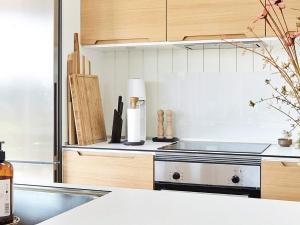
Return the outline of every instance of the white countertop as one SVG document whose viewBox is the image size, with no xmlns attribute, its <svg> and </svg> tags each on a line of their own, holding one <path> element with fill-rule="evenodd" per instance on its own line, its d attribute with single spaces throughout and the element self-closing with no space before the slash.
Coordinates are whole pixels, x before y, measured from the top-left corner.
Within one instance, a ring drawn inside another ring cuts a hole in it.
<svg viewBox="0 0 300 225">
<path fill-rule="evenodd" d="M 154 142 L 150 140 L 147 140 L 144 145 L 136 146 L 129 146 L 122 144 L 115 143 L 111 144 L 107 142 L 103 142 L 85 146 L 76 146 L 78 145 L 72 146 L 72 145 L 64 147 L 64 149 L 73 150 L 83 149 L 88 150 L 102 149 L 117 150 L 127 150 L 131 151 L 138 150 L 148 151 L 146 150 L 152 151 L 157 150 L 157 149 L 170 144 L 172 143 L 160 142 Z"/>
<path fill-rule="evenodd" d="M 282 147 L 278 145 L 272 145 L 261 155 L 266 156 L 276 156 L 274 157 L 263 157 L 263 160 L 274 161 L 288 161 L 299 162 L 300 160 L 300 149 L 295 148 L 294 146 L 288 147 Z M 297 158 L 288 158 L 290 157 L 299 157 Z"/>
<path fill-rule="evenodd" d="M 147 152 L 148 151 L 153 153 L 151 154 L 155 154 L 155 151 L 162 147 L 170 144 L 171 143 L 153 142 L 151 140 L 147 140 L 144 145 L 140 146 L 127 146 L 123 144 L 109 144 L 108 142 L 104 142 L 86 146 L 68 146 L 64 147 L 65 150 L 84 151 L 99 151 L 103 150 L 116 151 L 123 150 L 130 151 L 138 153 L 139 151 L 143 152 Z M 300 162 L 300 149 L 296 149 L 295 147 L 280 147 L 280 146 L 276 144 L 272 144 L 266 151 L 262 153 L 262 156 L 265 156 L 264 159 L 270 159 L 272 158 L 267 156 L 270 156 L 275 157 L 274 159 L 275 160 L 279 160 L 280 157 L 298 157 Z M 298 160 L 298 159 L 295 159 L 291 158 L 292 161 Z M 279 157 L 278 159 L 276 159 L 276 157 Z"/>
<path fill-rule="evenodd" d="M 201 224 L 206 225 L 296 225 L 300 224 L 300 220 L 299 216 L 300 206 L 300 202 L 292 202 L 271 200 L 251 199 L 242 197 L 180 192 L 166 191 L 155 191 L 127 189 L 113 189 L 111 193 L 55 217 L 40 224 L 41 225 L 94 225 L 186 225 L 197 225 Z"/>
</svg>

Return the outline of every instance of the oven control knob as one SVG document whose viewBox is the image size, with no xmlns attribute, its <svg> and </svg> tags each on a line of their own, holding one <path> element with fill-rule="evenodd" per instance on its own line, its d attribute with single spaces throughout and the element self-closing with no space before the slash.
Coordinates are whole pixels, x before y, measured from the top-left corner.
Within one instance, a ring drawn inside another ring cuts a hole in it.
<svg viewBox="0 0 300 225">
<path fill-rule="evenodd" d="M 233 176 L 232 179 L 231 179 L 234 184 L 236 184 L 240 182 L 240 178 L 237 176 Z"/>
<path fill-rule="evenodd" d="M 180 173 L 176 172 L 174 172 L 172 177 L 173 177 L 174 180 L 176 180 L 180 179 Z"/>
</svg>

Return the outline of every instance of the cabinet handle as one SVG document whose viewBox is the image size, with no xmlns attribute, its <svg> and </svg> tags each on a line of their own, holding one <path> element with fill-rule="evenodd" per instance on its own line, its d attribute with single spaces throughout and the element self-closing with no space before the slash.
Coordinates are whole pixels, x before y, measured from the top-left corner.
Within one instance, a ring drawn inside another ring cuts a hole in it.
<svg viewBox="0 0 300 225">
<path fill-rule="evenodd" d="M 110 155 L 95 153 L 88 152 L 87 154 L 87 152 L 83 152 L 77 151 L 78 156 L 82 157 L 86 156 L 93 157 L 100 157 L 115 158 L 131 159 L 133 159 L 136 157 L 132 156 L 122 156 L 114 155 Z"/>
<path fill-rule="evenodd" d="M 300 167 L 300 162 L 281 162 L 281 165 L 284 167 Z"/>
<path fill-rule="evenodd" d="M 132 42 L 132 43 L 145 42 L 149 41 L 149 38 L 131 38 L 127 39 L 114 39 L 100 40 L 96 40 L 94 44 L 120 44 L 125 43 Z"/>
<path fill-rule="evenodd" d="M 201 40 L 205 40 L 220 39 L 228 39 L 233 38 L 231 39 L 238 38 L 246 38 L 247 36 L 245 34 L 241 33 L 237 34 L 222 34 L 206 35 L 196 35 L 188 36 L 184 36 L 182 40 L 185 41 Z"/>
</svg>

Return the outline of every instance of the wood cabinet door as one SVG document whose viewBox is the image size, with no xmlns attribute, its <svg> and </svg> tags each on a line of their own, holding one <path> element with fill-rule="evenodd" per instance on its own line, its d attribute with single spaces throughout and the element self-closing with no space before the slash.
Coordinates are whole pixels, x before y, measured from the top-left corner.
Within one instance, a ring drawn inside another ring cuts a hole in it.
<svg viewBox="0 0 300 225">
<path fill-rule="evenodd" d="M 63 156 L 63 182 L 68 183 L 86 185 L 91 185 L 113 187 L 148 189 L 153 189 L 154 185 L 154 166 L 153 155 L 149 154 L 120 153 L 116 153 L 80 151 L 64 151 Z"/>
<path fill-rule="evenodd" d="M 289 162 L 279 161 L 262 161 L 261 172 L 261 197 L 267 199 L 289 200 L 294 201 L 300 201 L 300 163 Z"/>
<path fill-rule="evenodd" d="M 127 1 L 123 0 L 81 0 L 81 43 L 85 45 L 120 43 L 141 42 L 166 41 L 166 0 L 131 0 Z"/>
<path fill-rule="evenodd" d="M 297 31 L 297 28 L 296 23 L 300 23 L 300 20 L 297 19 L 297 17 L 300 17 L 300 0 L 289 0 L 285 1 L 286 8 L 283 11 L 283 12 L 287 25 L 289 31 Z M 268 26 L 270 25 L 266 25 L 267 29 L 267 36 L 271 37 L 274 36 L 275 36 L 274 31 Z M 281 11 L 277 10 L 275 11 L 279 19 L 281 20 L 282 24 L 286 30 L 286 27 L 282 19 Z M 272 15 L 276 18 L 276 16 L 273 11 L 274 10 L 270 10 Z"/>
<path fill-rule="evenodd" d="M 243 0 L 241 1 L 233 0 L 167 0 L 167 40 L 171 41 L 211 39 L 230 38 L 240 38 L 253 37 L 253 35 L 247 29 L 247 28 L 257 16 L 261 13 L 263 8 L 258 0 Z M 265 35 L 265 25 L 264 21 L 259 21 L 256 25 L 255 30 L 257 35 L 261 37 Z"/>
</svg>

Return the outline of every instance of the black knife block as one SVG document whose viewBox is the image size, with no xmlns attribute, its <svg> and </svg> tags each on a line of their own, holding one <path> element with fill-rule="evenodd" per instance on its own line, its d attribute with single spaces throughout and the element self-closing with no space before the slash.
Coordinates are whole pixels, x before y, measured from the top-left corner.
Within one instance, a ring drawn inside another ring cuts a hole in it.
<svg viewBox="0 0 300 225">
<path fill-rule="evenodd" d="M 115 109 L 114 111 L 113 120 L 112 132 L 111 139 L 110 143 L 121 143 L 122 126 L 123 122 L 122 117 L 123 105 L 122 98 L 123 97 L 119 96 L 118 106 L 118 110 Z"/>
</svg>

